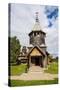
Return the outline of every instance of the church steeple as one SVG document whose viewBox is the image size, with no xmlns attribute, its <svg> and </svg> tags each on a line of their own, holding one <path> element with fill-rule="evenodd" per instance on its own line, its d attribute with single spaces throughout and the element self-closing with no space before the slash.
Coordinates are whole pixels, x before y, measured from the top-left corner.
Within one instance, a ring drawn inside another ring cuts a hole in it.
<svg viewBox="0 0 60 90">
<path fill-rule="evenodd" d="M 39 45 L 44 44 L 45 44 L 45 37 L 46 33 L 42 31 L 39 20 L 38 16 L 38 12 L 36 12 L 35 24 L 34 25 L 31 32 L 29 34 L 30 40 L 30 44 L 35 45 L 41 46 Z"/>
<path fill-rule="evenodd" d="M 36 14 L 35 19 L 35 23 L 32 29 L 32 31 L 40 31 L 41 29 L 41 28 L 38 16 L 39 13 L 38 12 L 34 13 Z"/>
</svg>

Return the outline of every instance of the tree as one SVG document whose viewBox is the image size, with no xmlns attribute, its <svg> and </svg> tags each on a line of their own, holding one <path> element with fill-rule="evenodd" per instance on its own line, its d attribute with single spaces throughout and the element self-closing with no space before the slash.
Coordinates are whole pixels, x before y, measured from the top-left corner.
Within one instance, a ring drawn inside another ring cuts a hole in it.
<svg viewBox="0 0 60 90">
<path fill-rule="evenodd" d="M 9 46 L 10 50 L 10 63 L 16 63 L 16 61 L 20 53 L 20 50 L 21 46 L 19 41 L 16 36 L 14 37 L 10 37 L 9 41 L 10 39 L 10 48 Z"/>
</svg>

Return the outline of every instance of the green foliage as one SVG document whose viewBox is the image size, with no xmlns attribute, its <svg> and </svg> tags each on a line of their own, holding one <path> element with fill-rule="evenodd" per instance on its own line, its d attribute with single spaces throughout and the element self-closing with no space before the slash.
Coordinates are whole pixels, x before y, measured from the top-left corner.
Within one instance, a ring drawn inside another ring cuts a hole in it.
<svg viewBox="0 0 60 90">
<path fill-rule="evenodd" d="M 26 64 L 22 64 L 20 65 L 10 66 L 11 72 L 10 71 L 11 75 L 19 75 L 23 73 L 24 72 L 25 72 L 27 65 Z"/>
<path fill-rule="evenodd" d="M 57 78 L 53 80 L 31 80 L 27 81 L 21 80 L 11 80 L 11 86 L 25 86 L 38 85 L 43 85 L 54 84 L 58 84 L 58 79 Z"/>
<path fill-rule="evenodd" d="M 10 61 L 11 63 L 15 63 L 17 59 L 19 54 L 20 54 L 20 48 L 21 46 L 19 41 L 16 36 L 14 37 L 10 37 Z"/>
<path fill-rule="evenodd" d="M 47 70 L 46 68 L 45 72 L 53 74 L 58 74 L 58 62 L 52 62 L 52 63 L 48 65 Z"/>
</svg>

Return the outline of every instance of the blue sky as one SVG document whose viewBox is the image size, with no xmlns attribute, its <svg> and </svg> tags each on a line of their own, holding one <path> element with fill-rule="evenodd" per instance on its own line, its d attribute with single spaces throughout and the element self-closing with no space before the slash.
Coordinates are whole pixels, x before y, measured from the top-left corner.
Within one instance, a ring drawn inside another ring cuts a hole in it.
<svg viewBox="0 0 60 90">
<path fill-rule="evenodd" d="M 25 4 L 11 4 L 11 36 L 17 36 L 18 40 L 19 39 L 22 46 L 26 45 L 27 47 L 29 44 L 29 39 L 28 35 L 30 31 L 31 32 L 33 27 L 35 23 L 35 13 L 38 12 L 39 12 L 39 19 L 41 28 L 45 33 L 46 31 L 46 39 L 47 51 L 48 51 L 52 54 L 58 54 L 58 7 L 56 6 L 49 6 L 39 5 Z"/>
</svg>

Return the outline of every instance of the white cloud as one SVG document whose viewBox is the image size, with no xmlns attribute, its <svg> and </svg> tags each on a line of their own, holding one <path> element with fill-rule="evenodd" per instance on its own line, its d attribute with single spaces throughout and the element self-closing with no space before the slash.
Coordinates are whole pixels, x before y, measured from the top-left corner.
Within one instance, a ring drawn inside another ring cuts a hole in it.
<svg viewBox="0 0 60 90">
<path fill-rule="evenodd" d="M 58 54 L 58 28 L 56 26 L 58 22 L 57 20 L 56 20 L 54 25 L 50 28 L 45 28 L 44 30 L 46 33 L 46 39 L 47 49 L 50 53 L 54 54 Z"/>
</svg>

